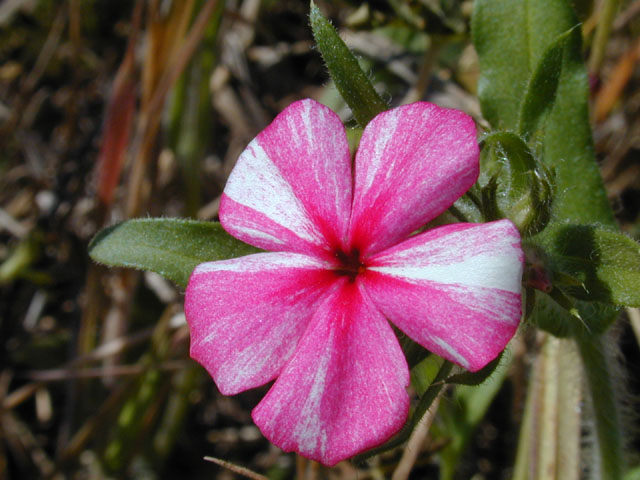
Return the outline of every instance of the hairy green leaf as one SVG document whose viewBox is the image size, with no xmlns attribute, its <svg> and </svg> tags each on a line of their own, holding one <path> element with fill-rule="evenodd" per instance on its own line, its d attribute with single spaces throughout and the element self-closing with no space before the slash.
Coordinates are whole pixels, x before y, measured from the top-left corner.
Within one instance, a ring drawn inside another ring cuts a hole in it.
<svg viewBox="0 0 640 480">
<path fill-rule="evenodd" d="M 505 129 L 516 129 L 525 91 L 532 75 L 545 51 L 557 36 L 565 32 L 577 24 L 575 17 L 569 5 L 564 1 L 528 0 L 477 0 L 474 4 L 472 23 L 473 41 L 479 56 L 481 73 L 478 86 L 478 93 L 484 115 L 494 128 Z"/>
<path fill-rule="evenodd" d="M 576 298 L 600 301 L 622 306 L 640 307 L 640 245 L 622 233 L 592 225 L 565 225 L 553 229 L 553 253 L 550 258 L 553 269 L 578 280 L 579 286 L 567 286 L 563 289 Z"/>
<path fill-rule="evenodd" d="M 568 310 L 565 306 L 560 305 L 551 295 L 535 290 L 535 307 L 529 318 L 530 322 L 542 329 L 558 337 L 586 338 L 604 333 L 611 324 L 611 317 L 619 312 L 617 308 L 605 303 L 594 301 L 574 301 L 572 305 L 573 311 Z M 558 294 L 564 295 L 561 289 Z"/>
<path fill-rule="evenodd" d="M 336 30 L 322 14 L 313 1 L 310 3 L 310 22 L 316 44 L 327 66 L 329 72 L 338 90 L 351 109 L 357 122 L 363 127 L 375 116 L 388 108 L 386 104 L 375 90 L 369 79 L 360 67 L 356 58 L 339 36 Z"/>
<path fill-rule="evenodd" d="M 256 248 L 243 243 L 226 233 L 218 223 L 168 218 L 150 218 L 129 220 L 103 229 L 93 238 L 88 248 L 90 257 L 96 262 L 115 267 L 126 267 L 154 271 L 182 287 L 186 287 L 190 274 L 197 265 L 204 262 L 232 258 L 259 252 Z"/>
</svg>

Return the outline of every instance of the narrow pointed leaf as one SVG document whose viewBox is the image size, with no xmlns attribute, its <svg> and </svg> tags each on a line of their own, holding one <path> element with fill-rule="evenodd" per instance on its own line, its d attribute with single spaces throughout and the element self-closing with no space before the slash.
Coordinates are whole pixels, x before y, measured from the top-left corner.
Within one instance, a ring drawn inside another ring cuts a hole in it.
<svg viewBox="0 0 640 480">
<path fill-rule="evenodd" d="M 101 230 L 92 240 L 88 249 L 90 257 L 96 262 L 115 267 L 126 267 L 152 271 L 161 275 L 182 287 L 186 287 L 190 274 L 197 265 L 204 262 L 238 257 L 258 252 L 256 248 L 243 243 L 227 234 L 218 223 L 166 218 L 129 220 Z"/>
<path fill-rule="evenodd" d="M 335 83 L 338 90 L 351 109 L 356 120 L 363 127 L 375 116 L 388 108 L 386 104 L 375 90 L 369 79 L 360 67 L 356 58 L 339 36 L 336 30 L 323 15 L 312 0 L 310 7 L 310 22 L 316 44 L 326 64 L 330 74 Z"/>
</svg>

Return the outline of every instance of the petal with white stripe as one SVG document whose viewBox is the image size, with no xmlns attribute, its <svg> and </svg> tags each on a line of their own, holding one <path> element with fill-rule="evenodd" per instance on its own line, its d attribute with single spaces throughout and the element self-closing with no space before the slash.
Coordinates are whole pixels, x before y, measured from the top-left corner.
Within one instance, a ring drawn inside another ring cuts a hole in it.
<svg viewBox="0 0 640 480">
<path fill-rule="evenodd" d="M 340 287 L 320 307 L 293 356 L 269 392 L 252 413 L 254 421 L 269 440 L 286 451 L 293 451 L 327 465 L 333 465 L 360 452 L 381 444 L 401 428 L 407 417 L 409 402 L 406 391 L 409 381 L 408 367 L 392 329 L 357 283 L 342 278 Z"/>
<path fill-rule="evenodd" d="M 234 236 L 248 243 L 267 250 L 324 253 L 345 245 L 350 212 L 351 192 L 351 162 L 345 130 L 338 116 L 328 108 L 312 100 L 308 99 L 293 103 L 276 117 L 273 122 L 252 141 L 238 159 L 225 188 L 220 209 L 220 220 L 225 229 Z"/>
<path fill-rule="evenodd" d="M 192 272 L 185 296 L 185 312 L 191 335 L 191 356 L 206 368 L 223 394 L 229 395 L 262 385 L 274 379 L 291 356 L 309 321 L 336 277 L 320 260 L 294 253 L 261 253 L 235 259 L 201 264 Z"/>
<path fill-rule="evenodd" d="M 414 340 L 435 353 L 473 371 L 482 368 L 502 351 L 517 329 L 521 314 L 521 280 L 524 256 L 520 244 L 520 236 L 514 225 L 508 219 L 485 224 L 456 224 L 443 226 L 418 235 L 369 259 L 363 283 L 376 305 L 384 315 Z"/>
<path fill-rule="evenodd" d="M 350 231 L 351 245 L 365 255 L 376 253 L 396 243 L 444 211 L 476 181 L 479 169 L 478 162 L 479 153 L 474 122 L 469 116 L 460 111 L 442 108 L 426 102 L 419 102 L 389 110 L 378 115 L 366 126 L 356 156 L 354 197 Z"/>
</svg>

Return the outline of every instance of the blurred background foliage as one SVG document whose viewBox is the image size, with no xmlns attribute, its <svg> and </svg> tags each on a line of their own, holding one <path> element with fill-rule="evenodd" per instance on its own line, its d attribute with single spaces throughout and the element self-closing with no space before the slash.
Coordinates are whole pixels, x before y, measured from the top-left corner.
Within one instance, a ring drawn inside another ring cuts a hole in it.
<svg viewBox="0 0 640 480">
<path fill-rule="evenodd" d="M 524 327 L 512 343 L 506 363 L 481 388 L 459 387 L 445 391 L 432 429 L 410 445 L 419 452 L 409 461 L 402 446 L 359 466 L 346 462 L 328 470 L 270 446 L 250 420 L 250 411 L 266 391 L 265 387 L 230 398 L 221 396 L 207 374 L 188 357 L 188 334 L 182 311 L 182 291 L 155 274 L 105 269 L 88 261 L 87 242 L 103 225 L 138 216 L 178 216 L 216 220 L 221 191 L 236 159 L 247 143 L 292 101 L 311 96 L 330 106 L 352 127 L 350 113 L 336 91 L 313 44 L 306 0 L 243 0 L 4 0 L 0 5 L 0 341 L 0 478 L 235 478 L 242 476 L 277 478 L 512 478 L 526 393 L 539 343 L 535 330 Z M 424 99 L 466 111 L 484 126 L 475 92 L 479 67 L 469 36 L 473 1 L 451 0 L 318 1 L 318 5 L 357 56 L 385 101 L 395 105 Z M 637 240 L 640 236 L 640 1 L 574 1 L 579 14 L 592 86 L 592 114 L 596 149 L 609 197 L 622 229 Z M 631 308 L 606 338 L 613 357 L 618 359 L 621 408 L 628 427 L 628 452 L 639 451 L 638 422 L 640 311 Z M 604 15 L 612 15 L 610 32 L 602 39 L 594 34 Z M 204 461 L 205 455 L 223 459 L 232 465 Z M 589 425 L 583 434 L 588 453 Z"/>
</svg>

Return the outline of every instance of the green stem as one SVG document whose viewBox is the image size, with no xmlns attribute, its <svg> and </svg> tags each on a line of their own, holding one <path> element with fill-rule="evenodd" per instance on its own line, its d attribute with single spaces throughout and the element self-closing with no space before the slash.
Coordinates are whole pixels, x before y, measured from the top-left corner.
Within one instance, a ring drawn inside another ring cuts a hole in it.
<svg viewBox="0 0 640 480">
<path fill-rule="evenodd" d="M 533 378 L 529 384 L 513 476 L 513 480 L 578 480 L 580 476 L 580 406 L 582 402 L 582 370 L 576 345 L 572 339 L 562 339 L 546 334 L 541 351 L 538 355 L 532 372 Z"/>
<path fill-rule="evenodd" d="M 605 354 L 602 336 L 591 336 L 587 338 L 577 338 L 577 342 L 584 365 L 587 381 L 587 387 L 591 396 L 592 403 L 596 426 L 597 451 L 600 458 L 600 472 L 595 472 L 595 477 L 605 480 L 617 480 L 622 478 L 623 462 L 621 426 L 613 385 L 613 376 L 611 370 L 610 361 Z"/>
</svg>

